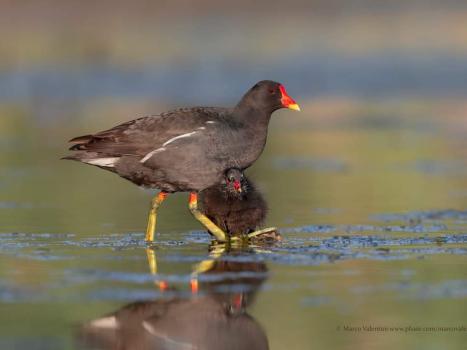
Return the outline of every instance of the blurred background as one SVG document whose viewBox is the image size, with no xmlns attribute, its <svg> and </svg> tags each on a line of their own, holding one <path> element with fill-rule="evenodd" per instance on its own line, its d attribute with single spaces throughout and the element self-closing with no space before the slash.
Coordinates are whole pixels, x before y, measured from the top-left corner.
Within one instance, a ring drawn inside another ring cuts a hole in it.
<svg viewBox="0 0 467 350">
<path fill-rule="evenodd" d="M 59 160 L 66 153 L 68 138 L 105 129 L 124 121 L 176 107 L 197 105 L 232 106 L 257 80 L 270 79 L 283 83 L 302 108 L 302 112 L 280 111 L 273 115 L 266 152 L 248 172 L 268 199 L 270 210 L 268 224 L 287 229 L 312 225 L 384 225 L 374 218 L 389 214 L 422 212 L 437 210 L 466 210 L 467 194 L 467 2 L 460 0 L 382 0 L 194 1 L 80 1 L 54 0 L 28 1 L 0 0 L 0 233 L 73 233 L 76 237 L 143 232 L 151 193 L 97 168 Z M 348 305 L 364 302 L 353 294 L 336 296 L 337 304 L 321 299 L 315 283 L 329 283 L 331 293 L 340 287 L 340 266 L 308 267 L 274 263 L 270 265 L 276 287 L 259 301 L 254 313 L 270 336 L 271 349 L 308 349 L 310 343 L 327 349 L 336 345 L 390 347 L 419 344 L 415 336 L 401 339 L 394 334 L 378 338 L 358 337 L 336 337 L 335 326 L 343 323 L 354 310 Z M 454 301 L 442 293 L 439 301 L 422 304 L 398 300 L 399 289 L 377 289 L 365 300 L 374 302 L 352 321 L 371 320 L 371 315 L 385 323 L 428 319 L 436 314 L 442 325 L 465 322 L 465 307 L 459 307 L 459 296 L 466 298 L 465 272 L 457 257 L 441 256 L 429 266 L 445 266 L 425 275 L 426 266 L 416 259 L 375 269 L 365 260 L 348 261 L 349 271 L 360 271 L 357 280 L 347 282 L 357 286 L 382 283 L 382 279 L 411 276 L 424 286 L 443 282 L 445 277 L 460 281 Z M 5 334 L 49 336 L 53 329 L 63 331 L 64 324 L 82 321 L 117 308 L 117 301 L 96 303 L 94 310 L 83 310 L 80 302 L 45 312 L 39 305 L 32 310 L 22 302 L 0 306 L 5 314 L 26 326 L 21 329 L 7 318 L 0 319 Z M 59 259 L 54 265 L 36 265 L 7 245 L 14 255 L 2 257 L 0 291 L 12 285 L 47 289 L 67 264 Z M 185 195 L 177 195 L 164 206 L 159 223 L 160 232 L 171 238 L 199 227 L 186 211 Z M 460 345 L 460 335 L 441 338 L 432 335 L 426 338 L 425 346 Z M 465 217 L 454 224 L 454 232 L 466 229 Z M 389 295 L 386 306 L 378 310 L 380 294 Z M 176 269 L 177 273 L 190 273 L 187 261 Z M 105 259 L 99 266 L 118 269 Z M 65 248 L 64 257 L 79 258 Z M 288 294 L 283 286 L 298 286 Z M 33 283 L 27 277 L 33 272 L 37 276 Z M 310 245 L 306 234 L 300 244 Z M 24 323 L 24 315 L 30 315 L 30 323 Z M 58 291 L 64 298 L 69 291 Z M 161 265 L 170 267 L 170 259 Z"/>
<path fill-rule="evenodd" d="M 462 98 L 467 90 L 466 73 L 467 31 L 465 24 L 466 4 L 462 0 L 430 1 L 321 0 L 280 2 L 276 1 L 239 1 L 235 5 L 216 1 L 79 1 L 40 1 L 1 1 L 1 99 L 6 103 L 19 103 L 33 109 L 35 119 L 66 123 L 84 117 L 85 113 L 98 112 L 94 117 L 104 118 L 98 106 L 132 102 L 144 113 L 149 107 L 143 103 L 174 105 L 199 103 L 216 104 L 232 104 L 255 81 L 266 78 L 284 81 L 300 99 L 338 98 L 359 99 L 404 98 Z M 130 113 L 140 113 L 132 107 Z"/>
<path fill-rule="evenodd" d="M 264 1 L 229 3 L 213 1 L 44 1 L 1 1 L 0 22 L 0 124 L 2 172 L 16 178 L 31 175 L 31 167 L 37 172 L 31 181 L 12 184 L 4 179 L 3 206 L 32 206 L 53 195 L 64 211 L 69 200 L 85 205 L 89 196 L 113 194 L 133 203 L 140 210 L 147 207 L 141 193 L 116 177 L 86 166 L 56 161 L 66 153 L 66 141 L 72 137 L 109 128 L 120 122 L 176 107 L 196 105 L 232 106 L 257 80 L 270 79 L 282 82 L 302 107 L 303 113 L 277 112 L 271 122 L 269 143 L 265 153 L 250 171 L 274 202 L 270 209 L 278 224 L 285 222 L 304 224 L 315 218 L 308 210 L 285 213 L 280 202 L 283 193 L 274 193 L 274 187 L 285 185 L 296 201 L 302 201 L 304 196 L 324 207 L 344 207 L 348 211 L 339 218 L 356 222 L 367 217 L 368 212 L 414 210 L 462 206 L 467 202 L 466 176 L 467 88 L 467 4 L 463 1 L 366 1 L 292 1 L 288 2 Z M 107 200 L 105 208 L 92 208 L 91 216 L 98 210 L 115 220 Z M 16 218 L 8 215 L 11 230 L 17 226 Z M 23 220 L 25 227 L 34 219 L 29 212 Z M 47 183 L 52 179 L 56 189 L 52 192 Z M 178 215 L 186 210 L 175 206 Z M 56 215 L 53 228 L 62 216 Z"/>
</svg>

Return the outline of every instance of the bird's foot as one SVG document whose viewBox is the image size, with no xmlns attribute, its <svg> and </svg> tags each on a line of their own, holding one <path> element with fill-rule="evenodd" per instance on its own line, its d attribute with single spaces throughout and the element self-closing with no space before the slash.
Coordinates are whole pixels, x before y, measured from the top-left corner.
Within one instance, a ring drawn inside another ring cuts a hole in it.
<svg viewBox="0 0 467 350">
<path fill-rule="evenodd" d="M 277 228 L 275 227 L 270 227 L 268 228 L 267 228 L 259 230 L 252 232 L 247 235 L 248 239 L 253 239 L 263 235 L 278 235 Z"/>
</svg>

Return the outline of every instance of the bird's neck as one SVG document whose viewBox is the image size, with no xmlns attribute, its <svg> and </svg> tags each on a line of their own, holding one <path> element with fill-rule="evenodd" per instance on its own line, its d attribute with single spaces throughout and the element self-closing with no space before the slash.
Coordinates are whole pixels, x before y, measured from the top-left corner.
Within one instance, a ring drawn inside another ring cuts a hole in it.
<svg viewBox="0 0 467 350">
<path fill-rule="evenodd" d="M 233 110 L 233 117 L 240 122 L 245 123 L 250 126 L 254 126 L 263 127 L 267 128 L 273 111 L 266 110 L 262 108 L 257 107 L 248 103 L 242 99 Z"/>
</svg>

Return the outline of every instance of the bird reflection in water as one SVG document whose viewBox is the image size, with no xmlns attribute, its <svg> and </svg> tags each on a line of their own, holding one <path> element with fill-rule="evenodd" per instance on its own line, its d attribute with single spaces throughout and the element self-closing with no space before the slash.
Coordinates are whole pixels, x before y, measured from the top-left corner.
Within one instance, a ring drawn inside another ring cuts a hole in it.
<svg viewBox="0 0 467 350">
<path fill-rule="evenodd" d="M 156 286 L 162 291 L 162 297 L 158 300 L 134 302 L 123 307 L 114 313 L 88 322 L 81 327 L 79 333 L 79 341 L 92 348 L 105 349 L 178 349 L 182 350 L 195 349 L 253 349 L 257 350 L 268 349 L 268 342 L 265 332 L 256 320 L 246 311 L 253 302 L 257 291 L 267 278 L 267 266 L 263 263 L 234 258 L 239 254 L 244 255 L 246 251 L 227 252 L 224 246 L 214 246 L 211 251 L 210 258 L 197 265 L 194 269 L 190 285 L 191 293 L 189 297 L 177 296 L 176 288 L 163 281 L 157 281 Z M 157 280 L 157 269 L 156 256 L 153 249 L 147 248 L 150 270 Z M 228 260 L 222 257 L 229 256 Z"/>
<path fill-rule="evenodd" d="M 258 290 L 267 278 L 267 268 L 265 264 L 249 258 L 262 245 L 280 240 L 280 236 L 275 228 L 260 229 L 266 216 L 267 206 L 261 194 L 247 178 L 238 169 L 231 169 L 226 172 L 224 180 L 218 185 L 203 191 L 200 195 L 203 213 L 230 236 L 228 243 L 218 243 L 214 241 L 210 248 L 209 258 L 196 265 L 193 269 L 189 285 L 190 292 L 188 297 L 165 281 L 158 278 L 157 260 L 154 247 L 147 248 L 147 256 L 150 270 L 154 277 L 155 284 L 163 296 L 157 300 L 135 302 L 125 306 L 114 313 L 91 321 L 82 326 L 79 333 L 80 340 L 88 345 L 102 349 L 217 349 L 249 349 L 260 350 L 269 348 L 265 332 L 256 320 L 246 312 L 253 302 Z"/>
</svg>

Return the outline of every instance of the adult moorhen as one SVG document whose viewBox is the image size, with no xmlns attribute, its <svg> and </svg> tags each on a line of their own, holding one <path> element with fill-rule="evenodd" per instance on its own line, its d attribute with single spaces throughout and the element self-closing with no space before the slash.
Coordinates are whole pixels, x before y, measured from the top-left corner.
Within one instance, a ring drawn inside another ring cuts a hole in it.
<svg viewBox="0 0 467 350">
<path fill-rule="evenodd" d="M 137 185 L 162 190 L 152 201 L 146 233 L 146 241 L 153 241 L 156 222 L 156 213 L 159 206 L 169 193 L 190 191 L 189 208 L 193 215 L 221 242 L 227 239 L 225 233 L 197 209 L 197 193 L 220 182 L 226 170 L 234 167 L 244 170 L 253 164 L 262 152 L 266 142 L 268 126 L 271 115 L 275 110 L 282 108 L 300 110 L 299 106 L 287 93 L 283 85 L 277 82 L 265 80 L 257 83 L 245 94 L 234 108 L 203 107 L 183 108 L 132 120 L 96 134 L 80 136 L 69 141 L 74 144 L 69 149 L 76 152 L 64 158 L 96 166 L 113 172 Z"/>
</svg>

